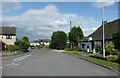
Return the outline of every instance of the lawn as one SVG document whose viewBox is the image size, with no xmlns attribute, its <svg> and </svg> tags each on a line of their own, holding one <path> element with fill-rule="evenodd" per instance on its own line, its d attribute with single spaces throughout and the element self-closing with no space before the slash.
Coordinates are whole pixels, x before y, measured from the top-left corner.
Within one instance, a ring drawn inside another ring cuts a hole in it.
<svg viewBox="0 0 120 78">
<path fill-rule="evenodd" d="M 76 51 L 66 51 L 63 53 L 70 54 L 78 54 L 76 55 L 80 54 L 78 55 L 83 54 L 90 54 L 88 52 L 84 52 Z"/>
<path fill-rule="evenodd" d="M 88 56 L 84 56 L 86 57 L 82 57 L 87 60 L 95 63 L 106 67 L 112 68 L 118 70 L 118 68 L 119 64 L 114 62 L 107 61 L 95 58 L 90 57 Z"/>
</svg>

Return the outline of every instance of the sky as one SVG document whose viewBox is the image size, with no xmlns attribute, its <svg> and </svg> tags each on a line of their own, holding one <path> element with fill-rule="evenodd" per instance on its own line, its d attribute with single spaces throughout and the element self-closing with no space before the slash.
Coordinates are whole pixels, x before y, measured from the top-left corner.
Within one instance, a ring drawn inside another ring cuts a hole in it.
<svg viewBox="0 0 120 78">
<path fill-rule="evenodd" d="M 16 26 L 17 30 L 17 38 L 19 38 L 19 39 L 24 36 L 28 36 L 28 37 L 30 41 L 39 39 L 44 38 L 51 38 L 52 33 L 59 30 L 61 31 L 65 31 L 67 34 L 70 30 L 69 22 L 71 19 L 72 23 L 72 27 L 74 26 L 78 26 L 82 29 L 85 36 L 87 36 L 93 32 L 101 25 L 102 21 L 102 4 L 101 2 L 97 2 L 98 0 L 95 2 L 3 2 L 2 5 L 2 13 L 0 13 L 0 16 L 2 16 L 2 19 L 0 19 L 2 27 L 3 26 Z M 111 21 L 112 21 L 118 18 L 118 3 L 113 1 L 111 2 L 106 2 L 104 3 L 105 9 L 105 15 L 104 20 Z"/>
</svg>

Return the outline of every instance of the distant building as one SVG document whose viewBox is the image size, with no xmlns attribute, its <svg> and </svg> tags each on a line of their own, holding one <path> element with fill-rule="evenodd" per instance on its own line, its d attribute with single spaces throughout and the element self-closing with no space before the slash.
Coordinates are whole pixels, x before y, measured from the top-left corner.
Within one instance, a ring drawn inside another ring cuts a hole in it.
<svg viewBox="0 0 120 78">
<path fill-rule="evenodd" d="M 50 41 L 50 39 L 39 39 L 39 43 L 42 45 L 48 46 Z"/>
<path fill-rule="evenodd" d="M 36 46 L 34 47 L 42 45 L 47 46 L 49 46 L 50 39 L 40 39 L 38 40 L 33 41 L 29 44 L 32 46 Z"/>
<path fill-rule="evenodd" d="M 98 29 L 91 34 L 89 36 L 85 37 L 79 41 L 78 46 L 83 50 L 87 51 L 89 49 L 90 52 L 92 52 L 95 48 L 97 45 L 101 45 L 102 47 L 103 43 L 103 29 L 102 24 Z M 112 34 L 116 32 L 120 31 L 120 19 L 116 19 L 118 20 L 115 20 L 111 22 L 104 21 L 105 27 L 105 44 L 110 43 L 108 42 L 112 41 Z M 103 22 L 102 23 L 103 25 Z"/>
<path fill-rule="evenodd" d="M 0 27 L 0 46 L 3 50 L 7 45 L 14 45 L 14 44 L 16 40 L 16 27 L 6 27 L 2 26 L 4 27 Z M 0 50 L 1 50 L 1 49 L 0 48 Z"/>
<path fill-rule="evenodd" d="M 38 40 L 30 42 L 30 45 L 36 47 L 36 46 L 40 46 L 40 44 Z"/>
</svg>

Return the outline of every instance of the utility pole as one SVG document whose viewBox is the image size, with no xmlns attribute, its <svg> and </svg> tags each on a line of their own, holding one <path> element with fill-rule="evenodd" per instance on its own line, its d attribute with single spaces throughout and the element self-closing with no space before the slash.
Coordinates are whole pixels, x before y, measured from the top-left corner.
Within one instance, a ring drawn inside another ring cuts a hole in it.
<svg viewBox="0 0 120 78">
<path fill-rule="evenodd" d="M 72 25 L 71 16 L 70 19 L 70 31 L 72 29 Z"/>
<path fill-rule="evenodd" d="M 105 59 L 105 37 L 104 33 L 105 35 L 104 28 L 104 0 L 103 3 L 103 14 L 102 18 L 103 22 L 103 56 Z"/>
<path fill-rule="evenodd" d="M 70 23 L 69 21 L 70 25 L 70 32 L 72 28 L 71 16 L 70 18 Z M 73 42 L 70 42 L 71 49 L 73 46 Z"/>
</svg>

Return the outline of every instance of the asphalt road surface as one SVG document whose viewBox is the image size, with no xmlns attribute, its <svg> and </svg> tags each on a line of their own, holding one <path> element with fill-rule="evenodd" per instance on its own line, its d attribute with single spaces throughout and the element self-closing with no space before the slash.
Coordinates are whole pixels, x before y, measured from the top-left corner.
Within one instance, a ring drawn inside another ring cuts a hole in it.
<svg viewBox="0 0 120 78">
<path fill-rule="evenodd" d="M 10 57 L 6 57 L 2 58 L 2 66 L 1 68 L 3 77 L 4 76 L 117 76 L 117 73 L 116 73 L 112 71 L 97 65 L 88 62 L 73 56 L 65 54 L 58 52 L 53 52 L 49 50 L 32 50 L 28 53 L 24 54 Z"/>
</svg>

